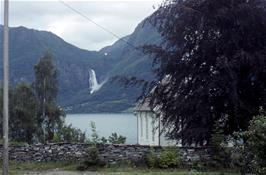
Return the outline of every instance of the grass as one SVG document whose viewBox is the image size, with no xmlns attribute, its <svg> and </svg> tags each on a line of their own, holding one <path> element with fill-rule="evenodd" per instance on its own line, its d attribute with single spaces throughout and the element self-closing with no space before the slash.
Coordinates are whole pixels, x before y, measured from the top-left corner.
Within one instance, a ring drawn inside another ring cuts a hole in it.
<svg viewBox="0 0 266 175">
<path fill-rule="evenodd" d="M 11 162 L 10 165 L 10 169 L 16 171 L 44 171 L 58 169 L 68 171 L 72 171 L 76 170 L 76 166 L 77 164 L 73 162 L 74 163 L 58 162 L 44 162 L 46 163 L 41 162 L 37 162 L 21 163 Z"/>
<path fill-rule="evenodd" d="M 116 173 L 116 175 L 237 175 L 235 174 L 222 173 L 216 172 L 194 172 L 192 171 L 188 172 L 190 171 L 178 172 L 166 172 L 160 171 L 162 172 L 124 172 Z M 109 173 L 105 174 L 108 175 L 108 174 Z M 113 174 L 112 172 L 111 174 Z"/>
<path fill-rule="evenodd" d="M 172 169 L 168 169 L 164 170 L 160 169 L 149 169 L 141 168 L 143 169 L 137 168 L 118 168 L 114 169 L 110 168 L 106 168 L 106 169 L 99 170 L 105 174 L 113 174 L 115 173 L 117 175 L 239 175 L 238 173 L 220 172 L 198 172 L 195 170 L 188 170 Z"/>
<path fill-rule="evenodd" d="M 20 172 L 26 172 L 30 171 L 35 172 L 40 172 L 52 170 L 57 170 L 55 169 L 66 171 L 72 171 L 76 170 L 76 166 L 77 164 L 73 162 L 74 163 L 58 162 L 32 162 L 22 163 L 14 162 L 10 162 L 9 165 L 9 169 L 10 175 L 18 175 L 22 173 Z M 1 168 L 2 166 L 2 161 L 1 163 Z"/>
<path fill-rule="evenodd" d="M 96 172 L 100 172 L 101 175 L 239 175 L 238 173 L 222 171 L 218 172 L 219 171 L 207 172 L 198 172 L 194 170 L 172 169 L 164 169 L 166 170 L 158 169 L 148 169 L 143 167 L 141 168 L 135 168 L 131 166 L 116 166 L 114 167 L 109 167 L 101 168 Z M 63 171 L 76 172 L 77 163 L 73 162 L 68 163 L 64 162 L 49 162 L 43 163 L 45 162 L 35 163 L 37 162 L 31 163 L 20 163 L 10 162 L 10 175 L 16 175 L 23 174 L 23 172 L 41 172 L 58 170 Z M 80 172 L 80 174 L 86 174 L 86 172 Z M 90 174 L 94 174 L 96 173 L 92 173 Z"/>
</svg>

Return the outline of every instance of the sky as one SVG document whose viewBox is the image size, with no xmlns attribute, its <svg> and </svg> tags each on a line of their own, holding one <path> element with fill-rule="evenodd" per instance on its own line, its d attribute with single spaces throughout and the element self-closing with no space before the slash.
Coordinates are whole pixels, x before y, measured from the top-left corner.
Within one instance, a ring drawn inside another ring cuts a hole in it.
<svg viewBox="0 0 266 175">
<path fill-rule="evenodd" d="M 58 0 L 48 0 L 44 1 L 38 0 L 32 1 L 14 0 L 10 0 L 10 26 L 13 27 L 22 26 L 39 30 L 50 31 L 72 44 L 81 48 L 89 50 L 98 50 L 115 42 L 117 38 L 103 30 L 94 24 L 65 6 Z M 132 33 L 137 25 L 139 23 L 148 16 L 152 14 L 161 2 L 161 0 L 122 0 L 118 1 L 108 0 L 101 0 L 95 1 L 85 0 L 75 1 L 63 0 L 70 6 L 87 17 L 120 37 L 128 35 Z M 1 19 L 3 19 L 3 0 L 1 0 Z"/>
</svg>

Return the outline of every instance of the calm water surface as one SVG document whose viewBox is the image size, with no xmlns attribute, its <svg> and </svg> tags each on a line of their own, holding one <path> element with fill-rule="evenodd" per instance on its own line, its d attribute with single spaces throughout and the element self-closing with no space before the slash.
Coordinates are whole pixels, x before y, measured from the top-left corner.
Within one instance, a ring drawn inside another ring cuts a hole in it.
<svg viewBox="0 0 266 175">
<path fill-rule="evenodd" d="M 91 133 L 90 123 L 91 121 L 95 122 L 97 131 L 99 136 L 102 137 L 102 136 L 108 138 L 111 134 L 115 132 L 126 137 L 127 139 L 126 143 L 131 144 L 135 144 L 137 141 L 137 121 L 136 117 L 132 114 L 67 114 L 66 119 L 66 123 L 68 124 L 72 124 L 73 127 L 78 128 L 85 132 L 89 136 Z"/>
</svg>

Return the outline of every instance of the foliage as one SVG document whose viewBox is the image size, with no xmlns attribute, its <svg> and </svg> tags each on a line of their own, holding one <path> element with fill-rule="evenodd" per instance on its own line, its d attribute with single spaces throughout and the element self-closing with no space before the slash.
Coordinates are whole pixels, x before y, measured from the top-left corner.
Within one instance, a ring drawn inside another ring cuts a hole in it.
<svg viewBox="0 0 266 175">
<path fill-rule="evenodd" d="M 31 86 L 25 82 L 18 83 L 15 87 L 10 87 L 9 95 L 10 97 L 10 123 L 9 127 L 10 139 L 15 143 L 27 143 L 29 144 L 41 142 L 75 142 L 84 143 L 86 139 L 85 133 L 78 129 L 74 128 L 70 125 L 67 126 L 64 122 L 65 112 L 57 105 L 56 100 L 58 88 L 57 76 L 58 72 L 53 62 L 53 58 L 51 54 L 47 52 L 34 67 L 35 75 L 35 80 Z M 108 143 L 108 141 L 105 137 L 99 138 L 97 133 L 95 124 L 91 123 L 92 133 L 92 141 L 89 142 L 93 144 L 100 143 Z M 109 138 L 109 143 L 120 144 L 125 143 L 126 138 L 115 133 Z M 0 106 L 2 103 L 2 90 L 0 96 Z M 2 126 L 2 117 L 0 120 L 0 130 Z M 0 108 L 0 115 L 2 115 L 2 108 Z"/>
<path fill-rule="evenodd" d="M 108 140 L 104 137 L 101 138 L 101 143 L 103 144 L 107 144 L 108 142 Z"/>
<path fill-rule="evenodd" d="M 224 134 L 228 135 L 240 130 L 246 130 L 250 121 L 254 115 L 258 115 L 260 107 L 265 108 L 266 82 L 266 74 L 265 70 L 266 64 L 265 58 L 266 48 L 266 13 L 265 2 L 262 0 L 254 0 L 250 1 L 242 0 L 207 0 L 203 1 L 193 0 L 166 0 L 149 21 L 157 27 L 164 40 L 164 44 L 160 46 L 145 46 L 144 51 L 151 54 L 154 58 L 155 68 L 157 79 L 155 88 L 153 81 L 145 93 L 150 100 L 150 106 L 153 108 L 157 107 L 162 113 L 162 122 L 167 129 L 170 137 L 174 139 L 180 139 L 183 137 L 185 143 L 189 145 L 194 143 L 202 145 L 209 144 L 214 123 L 219 120 L 224 122 Z M 148 94 L 152 88 L 152 94 Z"/>
<path fill-rule="evenodd" d="M 46 52 L 40 59 L 38 63 L 34 66 L 35 76 L 34 86 L 36 93 L 38 100 L 39 98 L 40 103 L 48 103 L 55 102 L 56 100 L 57 95 L 58 91 L 58 82 L 57 78 L 58 72 L 53 62 L 53 58 L 51 54 L 52 53 Z"/>
<path fill-rule="evenodd" d="M 96 165 L 97 163 L 97 161 L 98 163 L 100 159 L 99 158 L 99 152 L 97 148 L 96 147 L 92 147 L 90 148 L 89 148 L 88 152 L 89 160 L 92 162 L 86 164 L 89 165 Z"/>
<path fill-rule="evenodd" d="M 52 141 L 55 133 L 58 128 L 62 127 L 62 122 L 65 115 L 64 111 L 56 104 L 56 100 L 58 91 L 58 84 L 57 75 L 58 73 L 56 67 L 53 62 L 53 56 L 48 52 L 46 52 L 43 57 L 40 58 L 39 62 L 35 65 L 34 69 L 35 73 L 35 80 L 33 84 L 38 102 L 38 113 L 37 113 L 39 133 L 44 139 L 39 140 L 43 142 L 48 142 Z"/>
<path fill-rule="evenodd" d="M 94 145 L 101 143 L 101 142 L 107 140 L 104 138 L 100 138 L 98 134 L 96 129 L 96 125 L 95 122 L 91 121 L 90 123 L 91 133 L 91 138 L 87 140 L 87 143 Z"/>
<path fill-rule="evenodd" d="M 37 125 L 36 126 L 37 117 L 36 119 L 37 107 L 37 102 L 33 91 L 29 84 L 28 84 L 24 82 L 20 82 L 15 88 L 11 87 L 9 89 L 9 104 L 10 118 L 9 131 L 10 139 L 15 142 L 25 142 L 30 143 L 34 142 L 34 138 L 36 137 Z M 0 97 L 0 106 L 2 103 L 2 92 L 1 90 Z M 0 126 L 2 129 L 2 118 L 0 121 Z M 0 114 L 2 117 L 2 108 L 0 108 Z"/>
<path fill-rule="evenodd" d="M 123 135 L 119 135 L 116 133 L 112 133 L 110 137 L 109 135 L 108 139 L 107 139 L 104 137 L 99 138 L 101 137 L 99 136 L 97 131 L 95 122 L 91 121 L 90 123 L 91 133 L 90 137 L 87 141 L 87 143 L 94 145 L 99 144 L 107 144 L 105 143 L 114 144 L 125 144 L 126 140 L 126 137 L 122 136 Z"/>
<path fill-rule="evenodd" d="M 181 159 L 179 151 L 177 148 L 165 148 L 161 153 L 160 157 L 159 158 L 159 167 L 162 168 L 175 168 L 179 166 L 181 161 Z"/>
<path fill-rule="evenodd" d="M 32 86 L 25 82 L 20 82 L 15 86 L 9 88 L 9 104 L 10 117 L 9 128 L 10 138 L 12 142 L 17 143 L 26 143 L 31 144 L 33 143 L 51 141 L 84 142 L 85 138 L 85 134 L 78 130 L 65 125 L 64 120 L 64 112 L 56 103 L 57 86 L 56 81 L 56 71 L 54 66 L 52 62 L 52 57 L 49 55 L 45 55 L 35 67 L 36 79 Z M 0 106 L 2 103 L 2 90 L 0 96 Z M 2 127 L 2 118 L 0 121 L 0 127 Z M 0 115 L 2 115 L 2 108 L 0 108 Z M 41 82 L 45 80 L 43 85 Z M 45 115 L 41 114 L 45 111 Z"/>
<path fill-rule="evenodd" d="M 206 166 L 207 168 L 206 163 L 207 162 L 203 162 L 200 160 L 196 161 L 193 161 L 192 164 L 191 168 L 199 171 L 203 171 L 206 170 Z"/>
<path fill-rule="evenodd" d="M 222 122 L 216 121 L 214 125 L 213 133 L 212 133 L 210 141 L 210 151 L 211 159 L 208 164 L 208 166 L 217 168 L 220 167 L 228 168 L 230 165 L 231 160 L 230 157 L 231 153 L 229 148 L 227 146 L 226 136 L 225 136 L 223 131 L 222 128 Z"/>
<path fill-rule="evenodd" d="M 251 152 L 249 148 L 241 143 L 240 145 L 239 140 L 238 138 L 235 142 L 236 142 L 233 148 L 232 149 L 230 159 L 231 157 L 230 168 L 237 169 L 239 169 L 241 173 L 241 174 L 245 174 L 252 173 L 253 169 L 252 167 L 253 157 Z M 243 138 L 242 136 L 241 139 Z"/>
<path fill-rule="evenodd" d="M 119 135 L 116 133 L 112 133 L 110 137 L 109 135 L 108 141 L 109 143 L 114 144 L 125 144 L 126 140 L 126 137 L 122 136 L 123 135 Z"/>
<path fill-rule="evenodd" d="M 149 168 L 153 168 L 157 166 L 157 155 L 155 153 L 154 149 L 150 149 L 145 155 L 144 159 L 146 164 Z"/>
<path fill-rule="evenodd" d="M 248 131 L 245 132 L 245 136 L 247 140 L 246 139 L 246 144 L 248 148 L 254 157 L 253 158 L 253 167 L 256 173 L 261 175 L 266 174 L 266 127 L 266 119 L 265 114 L 261 115 L 260 115 L 253 118 L 249 127 Z"/>
<path fill-rule="evenodd" d="M 86 137 L 85 132 L 83 132 L 79 129 L 73 128 L 72 125 L 68 125 L 64 124 L 62 128 L 61 128 L 56 132 L 52 141 L 55 142 L 60 142 L 77 143 L 85 143 L 86 139 Z"/>
<path fill-rule="evenodd" d="M 30 145 L 26 142 L 16 141 L 10 141 L 9 144 L 10 146 L 14 146 L 18 147 L 16 146 L 21 147 L 26 147 Z M 3 144 L 3 142 L 1 139 L 0 143 Z"/>
<path fill-rule="evenodd" d="M 97 168 L 105 166 L 105 161 L 104 163 L 101 159 L 100 161 L 99 152 L 97 148 L 98 147 L 93 146 L 89 148 L 87 154 L 88 156 L 85 161 L 82 162 L 77 168 L 77 170 L 83 171 L 88 170 L 97 170 Z"/>
<path fill-rule="evenodd" d="M 65 114 L 62 108 L 57 105 L 56 101 L 58 86 L 57 78 L 58 72 L 53 62 L 53 57 L 48 53 L 45 54 L 34 67 L 35 75 L 35 80 L 32 85 L 26 82 L 19 82 L 15 87 L 10 87 L 9 94 L 10 99 L 9 102 L 10 120 L 9 128 L 10 138 L 13 143 L 27 143 L 29 144 L 43 142 L 75 142 L 84 143 L 86 139 L 85 133 L 78 129 L 74 128 L 70 125 L 66 125 L 64 121 Z M 95 124 L 91 122 L 92 134 L 92 140 L 90 143 L 94 144 L 99 143 L 108 143 L 108 141 L 105 137 L 99 138 L 97 133 Z M 126 139 L 125 137 L 115 134 L 109 139 L 116 143 L 124 143 Z M 2 103 L 2 91 L 0 91 L 0 106 Z M 0 118 L 0 130 L 2 127 L 2 118 Z M 0 108 L 0 116 L 2 116 L 2 108 Z"/>
<path fill-rule="evenodd" d="M 34 137 L 34 133 L 36 133 L 37 129 L 37 124 L 36 126 L 37 120 L 36 116 L 37 110 L 37 102 L 36 98 L 32 89 L 27 83 L 23 82 L 19 84 L 18 84 L 14 90 L 12 95 L 13 99 L 11 100 L 13 106 L 11 106 L 12 110 L 10 111 L 11 115 L 11 121 L 14 121 L 11 123 L 12 132 L 11 132 L 13 140 L 14 140 L 22 142 L 32 143 Z"/>
</svg>

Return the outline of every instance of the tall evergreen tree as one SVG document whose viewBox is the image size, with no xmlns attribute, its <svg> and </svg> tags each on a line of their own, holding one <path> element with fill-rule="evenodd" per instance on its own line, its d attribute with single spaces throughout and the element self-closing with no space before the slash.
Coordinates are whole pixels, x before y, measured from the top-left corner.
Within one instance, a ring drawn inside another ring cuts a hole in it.
<svg viewBox="0 0 266 175">
<path fill-rule="evenodd" d="M 162 47 L 154 46 L 146 46 L 145 51 L 153 55 L 157 64 L 156 74 L 159 82 L 150 95 L 149 95 L 151 107 L 159 107 L 163 115 L 163 124 L 168 130 L 169 137 L 179 139 L 183 137 L 185 143 L 190 144 L 194 143 L 203 144 L 208 144 L 213 130 L 214 123 L 219 120 L 224 122 L 223 128 L 224 134 L 230 134 L 235 131 L 247 129 L 248 124 L 252 117 L 258 114 L 261 108 L 265 109 L 266 104 L 266 14 L 265 1 L 261 0 L 166 0 L 156 13 L 152 16 L 150 21 L 156 26 L 164 39 L 164 43 Z"/>
</svg>

